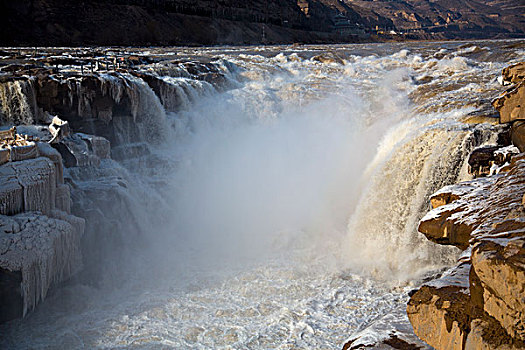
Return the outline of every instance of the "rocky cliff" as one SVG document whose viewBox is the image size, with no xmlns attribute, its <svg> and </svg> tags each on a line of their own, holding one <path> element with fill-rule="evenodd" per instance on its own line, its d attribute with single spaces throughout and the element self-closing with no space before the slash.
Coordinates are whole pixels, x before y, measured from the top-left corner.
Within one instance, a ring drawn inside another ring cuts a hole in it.
<svg viewBox="0 0 525 350">
<path fill-rule="evenodd" d="M 222 1 L 186 1 L 182 0 L 148 1 L 131 0 L 111 1 L 104 0 L 79 2 L 70 0 L 65 1 L 51 0 L 21 1 L 15 2 L 2 0 L 0 4 L 0 19 L 6 29 L 0 33 L 0 45 L 65 45 L 69 46 L 82 45 L 190 45 L 280 43 L 307 42 L 312 43 L 341 41 L 340 37 L 332 33 L 331 15 L 336 11 L 317 0 L 308 15 L 302 12 L 296 1 L 257 0 L 248 3 L 236 0 Z"/>
<path fill-rule="evenodd" d="M 406 2 L 402 1 L 276 0 L 256 0 L 249 2 L 234 0 L 221 1 L 209 0 L 192 1 L 182 0 L 124 0 L 114 1 L 102 0 L 90 1 L 28 0 L 16 1 L 0 0 L 0 20 L 5 28 L 0 34 L 0 45 L 70 46 L 87 45 L 210 45 L 215 44 L 310 43 L 350 42 L 378 39 L 370 38 L 370 33 L 387 33 L 392 30 L 405 33 L 409 39 L 444 39 L 525 36 L 525 28 L 519 13 L 523 11 L 523 5 L 518 1 L 511 0 L 500 2 L 493 1 L 461 2 L 419 0 Z M 343 15 L 342 27 L 338 29 L 336 15 Z"/>
<path fill-rule="evenodd" d="M 432 210 L 420 221 L 419 229 L 427 238 L 437 243 L 457 246 L 465 252 L 457 265 L 438 279 L 424 285 L 413 293 L 407 307 L 407 313 L 417 335 L 426 342 L 437 349 L 523 349 L 525 345 L 525 311 L 523 299 L 525 295 L 525 157 L 522 137 L 521 120 L 525 119 L 522 107 L 523 101 L 523 71 L 525 64 L 521 63 L 504 69 L 502 82 L 515 84 L 492 103 L 500 112 L 500 123 L 511 123 L 511 136 L 515 146 L 484 148 L 473 152 L 469 160 L 472 173 L 479 177 L 471 181 L 445 187 L 431 197 Z"/>
<path fill-rule="evenodd" d="M 392 29 L 396 31 L 414 35 L 421 38 L 425 37 L 453 39 L 462 38 L 476 38 L 522 36 L 525 34 L 525 27 L 521 15 L 525 11 L 525 7 L 522 2 L 515 0 L 492 1 L 488 0 L 467 1 L 463 0 L 459 1 L 441 0 L 432 1 L 426 0 L 413 0 L 409 1 L 393 0 L 379 0 L 375 1 L 357 0 L 344 1 L 359 9 L 367 9 L 393 21 L 393 26 L 381 28 L 386 31 Z"/>
<path fill-rule="evenodd" d="M 0 322 L 24 315 L 44 299 L 49 289 L 52 285 L 68 279 L 82 267 L 82 259 L 80 251 L 80 241 L 84 231 L 84 219 L 71 215 L 69 187 L 64 184 L 61 154 L 46 143 L 30 141 L 22 145 L 20 140 L 13 140 L 14 130 L 0 134 L 1 150 L 9 153 L 0 166 Z"/>
<path fill-rule="evenodd" d="M 228 88 L 227 71 L 216 63 L 167 58 L 159 59 L 126 55 L 122 60 L 110 59 L 104 54 L 69 58 L 65 55 L 57 56 L 50 52 L 35 60 L 15 59 L 13 64 L 4 64 L 0 70 L 0 322 L 23 316 L 45 298 L 50 288 L 70 278 L 81 271 L 86 282 L 99 283 L 98 269 L 109 269 L 104 260 L 115 256 L 115 247 L 124 245 L 122 240 L 139 239 L 140 232 L 147 232 L 148 219 L 156 220 L 138 204 L 157 192 L 144 193 L 149 187 L 131 174 L 125 167 L 136 173 L 150 170 L 149 161 L 162 162 L 162 153 L 151 148 L 166 137 L 169 129 L 166 111 L 182 110 L 202 93 Z M 163 73 L 156 76 L 151 70 Z"/>
</svg>

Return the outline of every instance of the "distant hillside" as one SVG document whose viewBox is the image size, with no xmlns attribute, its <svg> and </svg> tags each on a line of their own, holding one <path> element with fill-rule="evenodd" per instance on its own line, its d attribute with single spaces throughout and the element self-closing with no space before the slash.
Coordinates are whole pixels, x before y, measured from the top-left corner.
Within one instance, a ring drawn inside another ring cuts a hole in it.
<svg viewBox="0 0 525 350">
<path fill-rule="evenodd" d="M 0 33 L 0 45 L 29 45 L 33 46 L 56 45 L 194 45 L 280 43 L 321 43 L 383 40 L 500 37 L 523 36 L 525 32 L 523 0 L 479 0 L 475 1 L 457 0 L 366 1 L 358 0 L 119 0 L 0 0 L 0 19 L 3 29 Z M 395 38 L 388 37 L 391 31 L 402 34 Z"/>
<path fill-rule="evenodd" d="M 343 0 L 351 7 L 373 11 L 380 15 L 392 20 L 394 27 L 385 29 L 393 29 L 398 32 L 427 33 L 451 39 L 462 38 L 502 37 L 523 36 L 525 32 L 525 2 L 521 0 L 395 0 L 376 0 L 372 1 L 356 0 Z"/>
<path fill-rule="evenodd" d="M 0 0 L 0 18 L 3 29 L 0 33 L 0 45 L 162 45 L 235 44 L 297 42 L 334 42 L 343 40 L 332 34 L 331 23 L 329 19 L 331 11 L 322 4 L 317 5 L 314 18 L 310 18 L 302 11 L 295 0 L 90 0 L 83 1 L 70 0 Z"/>
</svg>

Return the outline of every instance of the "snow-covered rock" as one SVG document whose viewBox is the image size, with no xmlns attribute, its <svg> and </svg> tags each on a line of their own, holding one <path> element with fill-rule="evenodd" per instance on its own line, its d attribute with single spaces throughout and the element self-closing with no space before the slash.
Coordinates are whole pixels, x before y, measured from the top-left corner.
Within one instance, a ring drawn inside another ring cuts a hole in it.
<svg viewBox="0 0 525 350">
<path fill-rule="evenodd" d="M 1 300 L 17 300 L 18 295 L 20 302 L 13 304 L 0 303 L 0 321 L 5 321 L 25 314 L 32 309 L 42 300 L 46 297 L 47 292 L 51 285 L 67 279 L 80 269 L 82 265 L 80 249 L 80 241 L 84 228 L 84 220 L 64 213 L 59 218 L 43 215 L 38 212 L 25 212 L 14 216 L 8 216 L 0 215 L 0 279 L 2 287 L 0 289 Z M 5 277 L 16 275 L 20 276 L 19 284 Z M 16 308 L 21 305 L 21 309 Z"/>
<path fill-rule="evenodd" d="M 0 322 L 25 315 L 44 299 L 51 285 L 66 280 L 79 270 L 82 265 L 80 249 L 80 239 L 84 231 L 84 219 L 70 215 L 70 189 L 63 182 L 62 158 L 58 152 L 47 144 L 39 143 L 37 150 L 41 157 L 19 161 L 11 161 L 0 166 Z"/>
<path fill-rule="evenodd" d="M 0 194 L 0 214 L 7 215 L 16 214 L 25 211 L 40 211 L 46 214 L 55 208 L 56 179 L 55 170 L 55 166 L 52 161 L 44 157 L 32 159 L 17 162 L 10 162 L 0 166 Z"/>
<path fill-rule="evenodd" d="M 459 264 L 439 279 L 426 284 L 413 294 L 407 306 L 407 312 L 416 334 L 436 349 L 525 349 L 525 209 L 523 205 L 525 190 L 525 153 L 513 157 L 510 164 L 502 169 L 502 174 L 445 187 L 432 196 L 434 209 L 423 218 L 419 228 L 430 240 L 445 244 L 452 244 L 467 250 Z"/>
</svg>

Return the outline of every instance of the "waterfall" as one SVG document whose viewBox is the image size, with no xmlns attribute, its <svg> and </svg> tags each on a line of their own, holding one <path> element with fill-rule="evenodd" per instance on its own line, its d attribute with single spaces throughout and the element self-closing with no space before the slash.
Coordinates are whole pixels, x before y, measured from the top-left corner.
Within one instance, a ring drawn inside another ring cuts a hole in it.
<svg viewBox="0 0 525 350">
<path fill-rule="evenodd" d="M 30 80 L 17 80 L 0 83 L 0 125 L 4 124 L 19 125 L 28 125 L 33 124 L 35 120 L 34 115 L 34 96 Z"/>
<path fill-rule="evenodd" d="M 169 135 L 170 131 L 166 117 L 166 112 L 159 98 L 145 81 L 139 78 L 127 74 L 122 76 L 131 88 L 127 90 L 132 104 L 131 111 L 133 125 L 138 129 L 139 140 L 143 140 L 155 144 L 163 143 Z M 117 136 L 121 130 L 117 130 Z"/>
<path fill-rule="evenodd" d="M 452 264 L 457 259 L 458 249 L 451 247 L 436 246 L 417 232 L 418 221 L 429 209 L 428 197 L 442 187 L 466 177 L 466 161 L 473 148 L 487 141 L 491 134 L 490 127 L 481 125 L 473 127 L 454 121 L 454 116 L 461 116 L 461 111 L 432 116 L 425 115 L 406 121 L 393 128 L 387 133 L 382 141 L 375 157 L 365 172 L 362 182 L 363 189 L 357 208 L 349 220 L 345 259 L 354 267 L 363 268 L 394 280 L 405 280 L 431 269 Z"/>
<path fill-rule="evenodd" d="M 82 256 L 85 268 L 74 282 L 56 289 L 30 317 L 0 327 L 0 348 L 98 348 L 133 347 L 156 348 L 339 348 L 360 330 L 375 339 L 412 332 L 405 313 L 407 293 L 425 272 L 434 272 L 456 262 L 457 248 L 436 246 L 416 231 L 419 220 L 429 207 L 428 196 L 443 186 L 468 178 L 465 161 L 473 147 L 494 141 L 491 125 L 468 125 L 461 121 L 471 112 L 478 112 L 497 88 L 493 74 L 504 65 L 470 59 L 439 62 L 440 44 L 398 44 L 316 47 L 161 49 L 148 49 L 157 63 L 139 65 L 134 73 L 63 75 L 58 98 L 72 115 L 72 129 L 111 138 L 111 159 L 101 157 L 99 163 L 63 169 L 71 192 L 71 211 L 87 220 L 80 252 L 65 253 L 78 237 L 59 243 L 36 268 L 28 264 L 26 268 L 28 311 L 44 296 L 41 287 L 49 282 L 47 270 L 64 265 L 64 276 L 68 275 L 68 261 Z M 331 50 L 343 59 L 325 63 L 311 58 Z M 225 88 L 214 80 L 217 71 L 222 71 L 229 85 Z M 34 222 L 54 228 L 55 223 L 41 218 Z M 32 106 L 30 95 L 16 102 Z M 24 108 L 11 106 L 17 119 Z M 189 62 L 191 55 L 207 63 Z M 456 43 L 446 43 L 451 54 Z M 81 150 L 93 152 L 87 143 Z"/>
<path fill-rule="evenodd" d="M 167 111 L 174 112 L 182 110 L 188 110 L 199 98 L 203 98 L 211 95 L 217 92 L 213 85 L 205 81 L 196 80 L 187 78 L 165 76 L 161 78 L 166 84 L 162 85 L 159 97 L 164 107 Z"/>
</svg>

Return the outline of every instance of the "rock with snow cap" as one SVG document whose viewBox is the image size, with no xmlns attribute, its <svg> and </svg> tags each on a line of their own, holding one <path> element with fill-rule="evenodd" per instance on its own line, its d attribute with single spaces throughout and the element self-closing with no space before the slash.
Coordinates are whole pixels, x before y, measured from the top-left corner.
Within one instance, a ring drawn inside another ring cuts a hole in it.
<svg viewBox="0 0 525 350">
<path fill-rule="evenodd" d="M 407 307 L 407 311 L 416 334 L 431 345 L 439 349 L 525 349 L 525 311 L 523 299 L 525 294 L 525 210 L 522 203 L 525 193 L 525 154 L 518 154 L 511 158 L 501 175 L 492 176 L 445 187 L 432 196 L 433 209 L 421 221 L 420 230 L 431 240 L 438 243 L 453 244 L 463 249 L 468 257 L 468 265 L 462 262 L 446 276 L 423 286 L 412 295 Z M 455 274 L 457 278 L 449 279 L 461 266 L 464 272 Z M 509 161 L 503 151 L 501 161 Z M 458 232 L 465 233 L 458 243 Z M 453 311 L 462 310 L 463 314 Z"/>
</svg>

